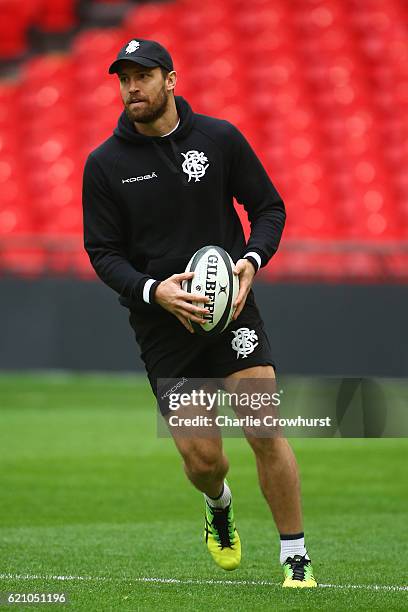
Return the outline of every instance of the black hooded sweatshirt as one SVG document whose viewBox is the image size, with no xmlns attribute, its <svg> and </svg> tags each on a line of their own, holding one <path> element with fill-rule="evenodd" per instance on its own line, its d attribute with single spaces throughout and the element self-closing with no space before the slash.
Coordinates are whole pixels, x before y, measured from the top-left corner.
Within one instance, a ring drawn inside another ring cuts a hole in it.
<svg viewBox="0 0 408 612">
<path fill-rule="evenodd" d="M 264 266 L 277 250 L 285 222 L 284 204 L 257 157 L 241 133 L 229 122 L 194 113 L 188 103 L 181 97 L 175 97 L 180 122 L 176 130 L 164 137 L 151 137 L 140 134 L 123 111 L 112 136 L 90 153 L 85 166 L 83 183 L 84 241 L 91 263 L 100 278 L 120 295 L 120 302 L 131 309 L 147 311 L 161 310 L 152 298 L 159 282 L 175 273 L 183 272 L 193 253 L 204 245 L 221 245 L 235 262 L 249 252 L 258 254 L 251 261 Z M 233 197 L 247 210 L 251 228 L 250 238 L 246 245 L 242 226 L 233 205 Z"/>
</svg>

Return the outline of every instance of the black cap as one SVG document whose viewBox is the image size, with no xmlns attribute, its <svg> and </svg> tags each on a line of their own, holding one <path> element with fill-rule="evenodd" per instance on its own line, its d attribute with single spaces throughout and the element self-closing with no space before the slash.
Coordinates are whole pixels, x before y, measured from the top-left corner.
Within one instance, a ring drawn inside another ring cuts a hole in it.
<svg viewBox="0 0 408 612">
<path fill-rule="evenodd" d="M 170 71 L 174 70 L 172 59 L 168 51 L 161 45 L 155 41 L 142 39 L 132 39 L 122 47 L 118 54 L 117 58 L 111 65 L 109 69 L 109 74 L 117 73 L 120 60 L 128 60 L 146 67 L 152 67 L 161 66 Z"/>
</svg>

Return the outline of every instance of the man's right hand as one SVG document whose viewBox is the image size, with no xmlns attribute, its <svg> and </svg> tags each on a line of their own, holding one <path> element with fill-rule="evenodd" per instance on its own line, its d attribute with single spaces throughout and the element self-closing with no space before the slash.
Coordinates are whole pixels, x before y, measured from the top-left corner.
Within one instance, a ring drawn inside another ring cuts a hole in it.
<svg viewBox="0 0 408 612">
<path fill-rule="evenodd" d="M 157 287 L 154 298 L 156 302 L 165 309 L 174 314 L 189 332 L 194 333 L 190 320 L 200 324 L 204 323 L 203 315 L 208 314 L 208 310 L 203 307 L 193 305 L 191 301 L 205 303 L 209 301 L 208 297 L 196 294 L 190 294 L 182 289 L 181 284 L 183 281 L 193 278 L 195 272 L 185 272 L 180 274 L 175 274 L 160 283 Z"/>
</svg>

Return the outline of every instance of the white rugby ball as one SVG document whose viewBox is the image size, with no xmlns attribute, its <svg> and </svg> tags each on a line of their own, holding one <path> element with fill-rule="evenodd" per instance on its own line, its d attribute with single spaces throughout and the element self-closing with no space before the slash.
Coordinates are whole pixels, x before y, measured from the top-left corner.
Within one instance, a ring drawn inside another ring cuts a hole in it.
<svg viewBox="0 0 408 612">
<path fill-rule="evenodd" d="M 237 275 L 233 274 L 233 268 L 234 264 L 230 256 L 221 246 L 205 246 L 198 250 L 191 258 L 186 268 L 186 272 L 194 272 L 193 278 L 183 282 L 182 286 L 185 291 L 194 294 L 199 294 L 211 298 L 207 303 L 191 302 L 195 305 L 203 306 L 209 310 L 209 314 L 204 316 L 205 323 L 201 324 L 191 321 L 191 325 L 196 333 L 203 335 L 213 335 L 221 333 L 231 321 L 234 311 L 234 304 L 239 291 L 239 280 Z"/>
</svg>

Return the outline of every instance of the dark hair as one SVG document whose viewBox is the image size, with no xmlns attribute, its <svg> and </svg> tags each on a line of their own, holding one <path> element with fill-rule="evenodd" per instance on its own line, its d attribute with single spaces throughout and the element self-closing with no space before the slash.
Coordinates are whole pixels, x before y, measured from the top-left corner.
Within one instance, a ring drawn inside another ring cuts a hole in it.
<svg viewBox="0 0 408 612">
<path fill-rule="evenodd" d="M 161 73 L 164 80 L 166 79 L 168 74 L 169 74 L 169 70 L 165 69 L 164 67 L 160 66 Z"/>
</svg>

